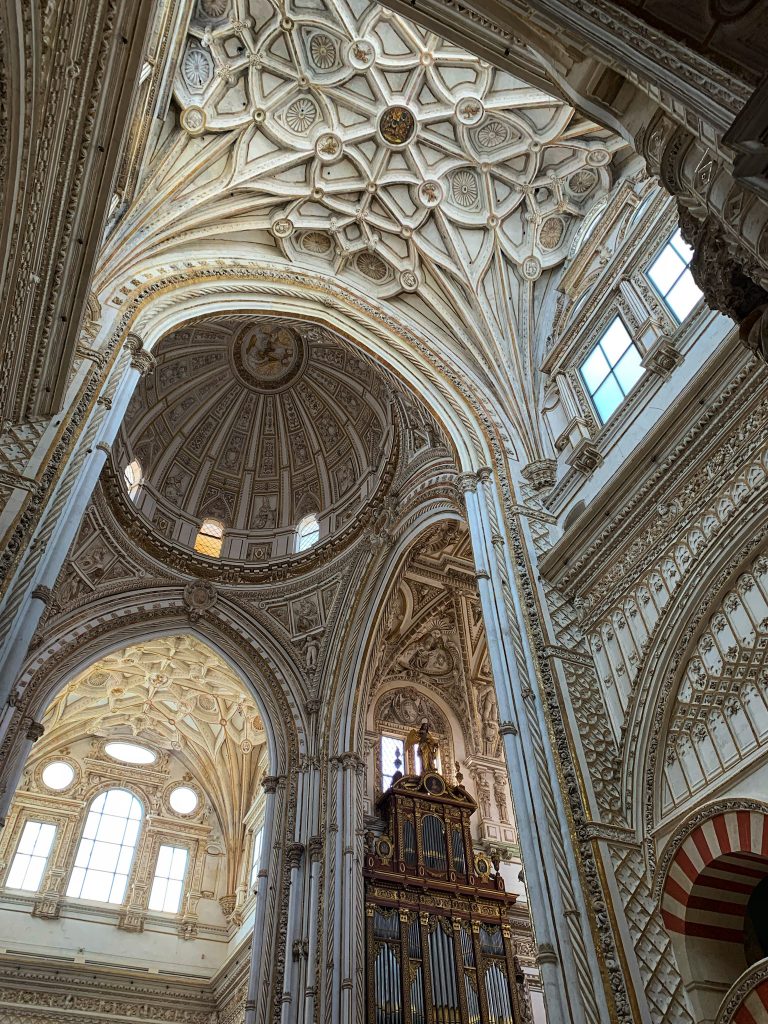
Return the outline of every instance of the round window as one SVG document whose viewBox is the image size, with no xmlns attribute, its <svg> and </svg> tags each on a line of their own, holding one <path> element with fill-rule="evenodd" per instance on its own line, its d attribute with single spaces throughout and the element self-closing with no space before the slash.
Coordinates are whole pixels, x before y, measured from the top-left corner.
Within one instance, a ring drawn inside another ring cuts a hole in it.
<svg viewBox="0 0 768 1024">
<path fill-rule="evenodd" d="M 197 794 L 192 788 L 185 786 L 178 786 L 170 792 L 169 803 L 172 809 L 179 814 L 189 814 L 193 812 L 198 804 L 198 798 Z"/>
<path fill-rule="evenodd" d="M 155 753 L 147 748 L 136 744 L 116 741 L 107 743 L 104 748 L 105 752 L 111 757 L 115 759 L 126 763 L 140 765 L 146 765 L 154 763 L 156 759 Z"/>
<path fill-rule="evenodd" d="M 42 782 L 50 789 L 58 791 L 63 790 L 70 786 L 74 778 L 74 770 L 70 764 L 62 761 L 50 762 L 43 770 L 42 775 Z"/>
</svg>

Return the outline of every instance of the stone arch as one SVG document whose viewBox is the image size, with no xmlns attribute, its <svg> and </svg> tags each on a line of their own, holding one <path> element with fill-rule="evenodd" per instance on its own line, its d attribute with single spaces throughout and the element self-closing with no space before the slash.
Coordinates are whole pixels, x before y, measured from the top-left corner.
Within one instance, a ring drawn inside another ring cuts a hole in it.
<svg viewBox="0 0 768 1024">
<path fill-rule="evenodd" d="M 665 926 L 671 937 L 680 971 L 699 1019 L 722 1019 L 721 1011 L 728 1001 L 729 990 L 751 972 L 750 951 L 747 947 L 749 923 L 748 904 L 757 887 L 768 878 L 768 804 L 751 800 L 727 800 L 705 806 L 676 831 L 665 848 L 656 875 L 654 889 Z M 746 1022 L 752 1018 L 743 1015 L 733 1019 Z M 757 965 L 765 960 L 761 958 L 751 963 Z"/>
<path fill-rule="evenodd" d="M 744 507 L 742 520 L 732 522 L 733 530 L 726 543 L 721 533 L 712 536 L 716 541 L 701 551 L 690 570 L 682 577 L 666 604 L 643 651 L 642 667 L 636 678 L 626 716 L 624 776 L 624 793 L 642 795 L 633 805 L 642 808 L 641 818 L 633 823 L 646 838 L 653 834 L 661 817 L 660 784 L 665 753 L 664 747 L 671 710 L 685 664 L 695 652 L 697 642 L 706 629 L 706 623 L 720 602 L 764 545 L 768 531 L 762 522 L 762 505 L 754 500 Z M 650 863 L 653 867 L 656 859 L 653 841 L 649 839 L 646 845 Z M 649 706 L 654 709 L 652 715 L 646 713 Z"/>
<path fill-rule="evenodd" d="M 500 410 L 487 411 L 490 396 L 456 345 L 451 349 L 449 339 L 423 330 L 424 339 L 375 302 L 316 274 L 234 261 L 214 266 L 204 262 L 183 272 L 169 268 L 154 268 L 151 273 L 137 275 L 142 284 L 126 297 L 105 341 L 112 351 L 131 333 L 150 352 L 165 334 L 208 316 L 230 313 L 274 313 L 312 321 L 335 332 L 363 350 L 396 376 L 429 408 L 453 444 L 459 466 L 463 470 L 477 469 L 491 460 L 487 437 L 498 425 L 508 433 L 510 425 Z M 514 452 L 511 439 L 506 442 Z"/>
<path fill-rule="evenodd" d="M 290 685 L 281 684 L 281 680 L 290 680 L 293 674 L 288 662 L 254 636 L 253 622 L 248 630 L 222 608 L 190 612 L 176 586 L 163 595 L 157 591 L 127 594 L 82 608 L 65 623 L 56 623 L 56 629 L 29 656 L 17 683 L 13 718 L 7 724 L 0 755 L 6 767 L 5 782 L 18 766 L 18 749 L 23 744 L 25 722 L 34 721 L 67 681 L 105 655 L 133 643 L 156 636 L 185 633 L 196 636 L 220 655 L 241 680 L 244 687 L 254 698 L 264 721 L 271 771 L 275 774 L 287 774 L 305 747 L 303 713 Z M 260 679 L 264 681 L 260 688 L 255 682 Z"/>
</svg>

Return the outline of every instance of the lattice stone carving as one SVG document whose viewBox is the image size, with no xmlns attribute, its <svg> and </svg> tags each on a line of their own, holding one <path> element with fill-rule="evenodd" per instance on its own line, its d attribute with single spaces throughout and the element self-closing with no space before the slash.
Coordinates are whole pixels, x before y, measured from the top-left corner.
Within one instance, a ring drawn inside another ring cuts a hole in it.
<svg viewBox="0 0 768 1024">
<path fill-rule="evenodd" d="M 672 949 L 671 939 L 665 929 L 650 890 L 647 873 L 641 850 L 629 847 L 619 847 L 611 849 L 616 877 L 623 902 L 627 921 L 633 937 L 635 950 L 653 1020 L 670 1024 L 694 1024 Z"/>
<path fill-rule="evenodd" d="M 696 649 L 685 665 L 674 702 L 667 734 L 663 808 L 667 810 L 708 787 L 742 765 L 745 758 L 768 740 L 768 557 L 760 556 L 753 564 L 750 571 L 743 573 L 718 605 L 696 645 Z"/>
</svg>

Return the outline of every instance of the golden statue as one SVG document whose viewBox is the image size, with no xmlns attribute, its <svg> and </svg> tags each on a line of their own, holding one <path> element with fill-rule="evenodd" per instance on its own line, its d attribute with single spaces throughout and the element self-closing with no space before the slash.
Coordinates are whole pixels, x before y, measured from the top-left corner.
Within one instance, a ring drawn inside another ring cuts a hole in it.
<svg viewBox="0 0 768 1024">
<path fill-rule="evenodd" d="M 416 743 L 421 763 L 421 774 L 437 771 L 437 759 L 439 748 L 437 737 L 429 731 L 427 720 L 423 718 L 419 730 L 412 729 L 406 738 L 406 751 L 410 750 Z"/>
</svg>

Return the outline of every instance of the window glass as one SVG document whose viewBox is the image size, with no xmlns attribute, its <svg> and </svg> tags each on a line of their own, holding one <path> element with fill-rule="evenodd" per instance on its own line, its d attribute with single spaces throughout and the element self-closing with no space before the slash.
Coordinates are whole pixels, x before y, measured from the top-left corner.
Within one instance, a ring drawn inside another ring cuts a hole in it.
<svg viewBox="0 0 768 1024">
<path fill-rule="evenodd" d="M 694 281 L 689 267 L 694 251 L 684 242 L 679 228 L 672 236 L 648 268 L 647 275 L 678 322 L 684 321 L 703 296 Z"/>
<path fill-rule="evenodd" d="M 106 744 L 104 749 L 107 754 L 115 759 L 126 763 L 142 765 L 151 764 L 155 762 L 156 756 L 154 752 L 144 747 L 137 744 L 115 741 Z"/>
<path fill-rule="evenodd" d="M 26 821 L 5 885 L 10 888 L 35 892 L 39 889 L 56 832 L 56 825 L 34 821 Z"/>
<path fill-rule="evenodd" d="M 633 342 L 621 318 L 617 316 L 608 326 L 593 349 L 584 360 L 581 367 L 581 376 L 592 398 L 601 422 L 605 423 L 622 402 L 631 389 L 644 374 L 640 353 Z"/>
<path fill-rule="evenodd" d="M 180 909 L 183 892 L 183 883 L 187 865 L 188 853 L 186 848 L 167 845 L 160 845 L 157 863 L 148 905 L 150 910 L 172 913 L 177 913 Z"/>
<path fill-rule="evenodd" d="M 169 804 L 174 811 L 179 814 L 190 814 L 195 810 L 198 804 L 198 798 L 197 794 L 191 787 L 185 786 L 178 786 L 170 792 L 169 800 Z"/>
<path fill-rule="evenodd" d="M 118 904 L 123 903 L 143 813 L 140 801 L 127 790 L 112 789 L 96 797 L 90 807 L 67 890 L 67 896 Z"/>
<path fill-rule="evenodd" d="M 403 739 L 383 734 L 381 740 L 382 790 L 386 791 L 392 784 L 392 780 L 396 771 L 403 771 Z"/>
<path fill-rule="evenodd" d="M 71 765 L 65 762 L 57 761 L 49 763 L 43 770 L 42 775 L 42 780 L 45 786 L 52 790 L 59 791 L 63 790 L 70 786 L 74 778 L 74 770 Z"/>
<path fill-rule="evenodd" d="M 222 523 L 216 520 L 210 519 L 205 519 L 196 537 L 194 548 L 199 553 L 215 558 L 220 557 L 224 533 L 224 528 Z"/>
<path fill-rule="evenodd" d="M 307 550 L 316 544 L 319 538 L 319 523 L 316 515 L 312 514 L 303 518 L 299 523 L 297 527 L 296 551 L 299 552 Z"/>
<path fill-rule="evenodd" d="M 138 459 L 134 459 L 124 468 L 124 478 L 127 490 L 130 498 L 135 501 L 141 486 L 142 480 L 142 471 L 140 463 Z"/>
<path fill-rule="evenodd" d="M 260 869 L 260 863 L 263 840 L 263 829 L 261 828 L 254 834 L 251 874 L 250 881 L 252 890 L 255 887 Z"/>
</svg>

